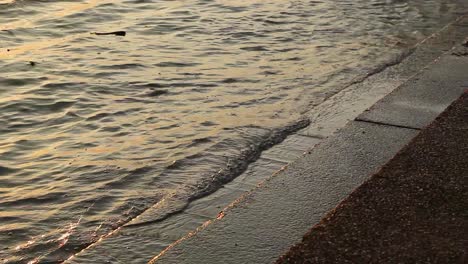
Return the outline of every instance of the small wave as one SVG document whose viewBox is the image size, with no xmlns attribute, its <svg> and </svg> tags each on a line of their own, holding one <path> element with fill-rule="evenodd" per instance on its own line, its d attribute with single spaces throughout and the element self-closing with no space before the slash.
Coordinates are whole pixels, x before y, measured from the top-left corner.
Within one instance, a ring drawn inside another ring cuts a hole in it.
<svg viewBox="0 0 468 264">
<path fill-rule="evenodd" d="M 191 201 L 205 196 L 214 192 L 246 170 L 248 165 L 260 157 L 261 152 L 281 142 L 289 135 L 309 125 L 311 120 L 303 119 L 281 128 L 270 130 L 254 136 L 251 140 L 243 144 L 243 149 L 226 156 L 225 151 L 232 147 L 232 143 L 239 144 L 239 142 L 230 142 L 230 140 L 218 143 L 204 151 L 209 154 L 198 154 L 192 155 L 182 160 L 176 161 L 167 167 L 165 171 L 160 174 L 161 179 L 165 175 L 176 175 L 181 173 L 189 167 L 196 174 L 203 174 L 194 185 L 187 185 L 183 188 L 177 190 L 177 193 L 168 198 L 171 202 L 166 203 L 170 208 L 166 208 L 160 204 L 153 205 L 153 208 L 149 208 L 139 216 L 126 225 L 128 227 L 145 225 L 164 220 L 171 215 L 176 214 L 184 210 Z M 193 168 L 198 166 L 201 167 L 201 171 Z M 207 169 L 208 165 L 212 169 Z"/>
<path fill-rule="evenodd" d="M 201 64 L 197 63 L 190 63 L 172 62 L 162 62 L 154 64 L 154 66 L 159 67 L 191 67 L 196 66 Z"/>
<path fill-rule="evenodd" d="M 41 86 L 43 88 L 56 90 L 55 89 L 78 88 L 79 88 L 87 84 L 83 82 L 49 82 L 51 83 L 47 83 Z"/>
<path fill-rule="evenodd" d="M 18 171 L 18 169 L 8 167 L 4 166 L 0 166 L 0 176 L 2 176 L 14 173 Z"/>
<path fill-rule="evenodd" d="M 59 101 L 51 104 L 41 105 L 36 106 L 39 108 L 47 109 L 46 110 L 54 112 L 63 110 L 70 107 L 71 106 L 76 102 L 73 101 Z"/>
<path fill-rule="evenodd" d="M 199 124 L 206 127 L 214 126 L 218 125 L 218 123 L 211 121 L 205 121 Z"/>
<path fill-rule="evenodd" d="M 213 141 L 209 138 L 198 138 L 191 141 L 193 142 L 189 144 L 188 143 L 187 147 L 195 147 L 199 145 L 206 144 L 211 142 Z"/>
<path fill-rule="evenodd" d="M 0 202 L 0 205 L 5 206 L 18 206 L 31 205 L 35 205 L 44 204 L 52 202 L 61 202 L 65 200 L 66 198 L 66 193 L 62 192 L 54 192 L 32 197 L 21 198 L 13 200 Z"/>
<path fill-rule="evenodd" d="M 0 85 L 3 86 L 8 86 L 19 87 L 29 85 L 33 85 L 43 80 L 40 78 L 1 78 L 0 76 Z"/>
<path fill-rule="evenodd" d="M 221 81 L 221 83 L 229 84 L 234 83 L 254 83 L 258 82 L 257 80 L 253 80 L 237 78 L 226 78 Z"/>
<path fill-rule="evenodd" d="M 104 118 L 112 114 L 110 113 L 98 113 L 96 114 L 91 116 L 87 118 L 86 117 L 86 121 L 96 121 L 100 119 Z"/>
<path fill-rule="evenodd" d="M 269 49 L 267 47 L 263 46 L 247 46 L 249 47 L 245 47 L 239 48 L 246 51 L 269 51 Z"/>
<path fill-rule="evenodd" d="M 109 65 L 99 66 L 99 68 L 104 69 L 131 69 L 144 68 L 145 66 L 146 65 L 135 63 L 127 63 L 125 64 L 121 64 Z"/>
<path fill-rule="evenodd" d="M 169 92 L 166 90 L 152 90 L 148 92 L 143 94 L 142 96 L 155 97 L 166 94 Z"/>
<path fill-rule="evenodd" d="M 282 25 L 290 23 L 289 21 L 283 21 L 273 20 L 267 19 L 262 21 L 267 24 L 278 25 Z"/>
<path fill-rule="evenodd" d="M 156 88 L 166 88 L 167 86 L 166 84 L 156 83 L 147 83 L 143 84 L 135 83 L 137 84 L 132 84 L 133 87 L 140 88 L 151 88 L 149 89 Z"/>
</svg>

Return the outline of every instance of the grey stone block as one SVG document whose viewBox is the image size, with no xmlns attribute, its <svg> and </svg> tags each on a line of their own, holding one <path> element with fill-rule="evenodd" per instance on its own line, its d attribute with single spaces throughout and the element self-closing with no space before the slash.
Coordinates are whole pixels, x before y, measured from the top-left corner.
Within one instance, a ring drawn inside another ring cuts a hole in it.
<svg viewBox="0 0 468 264">
<path fill-rule="evenodd" d="M 462 94 L 466 87 L 466 82 L 468 78 L 468 58 L 461 58 L 454 56 L 446 55 L 435 64 L 407 82 L 377 103 L 364 113 L 357 117 L 358 120 L 381 123 L 420 129 L 426 126 L 440 114 L 447 107 Z"/>
</svg>

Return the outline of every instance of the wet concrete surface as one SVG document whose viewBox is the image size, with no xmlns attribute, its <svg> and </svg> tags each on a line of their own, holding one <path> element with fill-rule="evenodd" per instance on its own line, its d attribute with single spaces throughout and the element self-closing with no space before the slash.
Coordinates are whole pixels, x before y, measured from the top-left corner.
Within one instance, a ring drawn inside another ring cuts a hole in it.
<svg viewBox="0 0 468 264">
<path fill-rule="evenodd" d="M 402 85 L 392 97 L 401 93 L 400 99 L 408 95 L 407 100 L 425 100 L 424 95 L 432 100 L 441 94 L 441 101 L 430 110 L 430 115 L 421 116 L 422 122 L 412 126 L 389 122 L 385 120 L 375 121 L 358 118 L 322 142 L 307 155 L 291 164 L 283 171 L 278 173 L 258 189 L 249 194 L 226 210 L 223 218 L 213 222 L 170 247 L 167 251 L 155 258 L 152 262 L 159 263 L 271 263 L 291 245 L 299 241 L 302 235 L 307 229 L 306 225 L 315 225 L 331 209 L 343 199 L 355 188 L 364 182 L 417 134 L 422 126 L 435 117 L 460 95 L 466 82 L 466 75 L 464 69 L 468 69 L 468 60 L 453 57 L 450 53 L 451 48 L 447 48 L 445 54 L 438 60 L 431 63 L 405 81 L 401 81 Z M 332 133 L 336 128 L 324 129 L 313 125 L 299 134 L 320 137 Z M 459 67 L 449 74 L 430 75 L 432 69 L 448 69 L 452 67 Z M 380 101 L 382 114 L 386 109 L 395 115 L 399 115 L 390 104 L 383 105 L 384 100 Z M 343 123 L 359 114 L 347 112 L 339 122 Z M 419 91 L 413 87 L 425 88 L 422 99 L 411 94 Z M 408 64 L 399 69 L 415 66 L 415 60 L 408 60 Z M 394 78 L 387 71 L 382 78 Z M 391 88 L 383 83 L 382 92 Z M 365 101 L 362 97 L 357 96 L 358 100 Z M 432 78 L 429 82 L 423 78 Z"/>
<path fill-rule="evenodd" d="M 294 162 L 249 194 L 241 201 L 225 211 L 224 217 L 212 223 L 179 244 L 174 246 L 159 258 L 156 263 L 271 263 L 292 244 L 296 243 L 305 231 L 351 192 L 354 188 L 362 183 L 379 167 L 389 159 L 406 143 L 417 134 L 416 130 L 377 125 L 360 122 L 351 122 L 348 126 L 339 132 L 336 137 L 332 137 L 316 146 L 309 154 Z"/>
<path fill-rule="evenodd" d="M 468 216 L 468 164 L 466 160 L 468 149 L 468 90 L 461 98 L 438 117 L 436 121 L 424 130 L 403 149 L 387 164 L 369 180 L 358 188 L 345 200 L 327 215 L 304 236 L 303 241 L 295 246 L 278 260 L 277 264 L 298 263 L 468 263 Z"/>
<path fill-rule="evenodd" d="M 306 167 L 311 154 L 303 155 L 321 141 L 345 125 L 381 98 L 419 73 L 424 68 L 434 64 L 434 59 L 451 49 L 453 43 L 459 41 L 468 34 L 468 27 L 456 25 L 441 31 L 438 36 L 429 39 L 419 46 L 406 60 L 364 80 L 357 82 L 321 105 L 309 116 L 312 121 L 311 126 L 288 138 L 282 143 L 263 153 L 260 159 L 249 165 L 248 169 L 223 188 L 212 194 L 192 202 L 184 212 L 172 216 L 162 222 L 136 227 L 125 227 L 88 249 L 75 256 L 69 263 L 145 263 L 171 244 L 168 251 L 157 261 L 163 263 L 243 263 L 262 263 L 271 262 L 291 245 L 299 241 L 303 233 L 315 222 L 342 199 L 416 134 L 417 130 L 392 127 L 360 122 L 353 122 L 337 134 L 349 133 L 354 136 L 342 139 L 331 139 L 319 145 L 322 150 L 312 150 L 320 154 L 322 159 L 335 159 L 328 165 L 331 172 L 317 171 L 317 178 L 295 177 L 302 165 L 304 170 L 315 170 L 314 166 L 322 167 L 321 161 L 314 161 Z M 272 202 L 264 204 L 256 200 L 256 193 L 270 192 L 272 178 L 282 177 L 291 172 L 291 166 L 296 173 L 276 183 L 280 189 L 291 182 L 291 186 L 281 194 L 271 191 L 271 196 L 264 196 Z M 262 237 L 268 227 L 286 231 L 283 237 Z M 317 208 L 312 218 L 303 211 L 304 204 L 294 202 L 297 200 L 308 205 L 313 203 Z M 326 189 L 317 189 L 321 182 L 333 184 L 337 181 L 341 187 L 329 186 L 332 190 Z M 306 189 L 310 185 L 314 185 L 316 201 L 307 195 L 302 195 L 301 192 L 309 193 L 312 189 Z M 344 173 L 350 180 L 339 180 L 333 172 Z M 246 206 L 245 219 L 237 223 L 238 215 Z M 213 221 L 223 209 L 226 215 L 220 220 Z M 205 245 L 196 239 L 205 241 L 217 236 L 221 236 Z M 204 230 L 199 233 L 196 229 L 203 229 L 207 227 L 216 231 Z M 288 201 L 290 193 L 296 195 L 295 199 Z M 302 157 L 300 161 L 295 162 L 288 167 L 288 163 Z M 184 242 L 172 244 L 183 237 Z M 281 213 L 283 207 L 292 209 Z M 356 150 L 360 153 L 358 158 L 354 157 Z M 225 255 L 218 262 L 217 258 L 221 254 Z M 256 203 L 255 208 L 251 208 L 251 202 Z M 208 238 L 201 235 L 208 232 Z M 228 223 L 220 224 L 230 218 Z M 303 180 L 309 184 L 303 186 Z M 230 226 L 229 231 L 222 231 Z M 133 244 L 130 237 L 135 237 Z M 247 216 L 256 210 L 255 214 Z M 248 193 L 253 189 L 253 194 Z M 323 148 L 329 148 L 328 152 Z"/>
</svg>

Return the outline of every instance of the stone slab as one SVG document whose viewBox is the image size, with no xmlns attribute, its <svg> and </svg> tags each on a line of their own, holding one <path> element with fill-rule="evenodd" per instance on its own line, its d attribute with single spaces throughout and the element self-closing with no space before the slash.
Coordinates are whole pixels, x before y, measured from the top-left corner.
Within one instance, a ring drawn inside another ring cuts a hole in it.
<svg viewBox="0 0 468 264">
<path fill-rule="evenodd" d="M 466 76 L 468 76 L 468 57 L 457 57 L 446 53 L 438 62 L 404 84 L 366 111 L 357 117 L 357 120 L 388 124 L 421 129 L 428 125 L 434 119 L 447 107 L 462 94 L 466 87 Z"/>
</svg>

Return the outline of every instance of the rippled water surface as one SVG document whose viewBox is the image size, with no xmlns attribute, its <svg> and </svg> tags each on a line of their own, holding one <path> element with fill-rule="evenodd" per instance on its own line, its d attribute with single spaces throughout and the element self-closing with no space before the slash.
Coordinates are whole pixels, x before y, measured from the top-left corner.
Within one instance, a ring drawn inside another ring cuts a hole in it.
<svg viewBox="0 0 468 264">
<path fill-rule="evenodd" d="M 19 263 L 61 260 L 130 220 L 152 205 L 162 201 L 160 216 L 183 207 L 190 200 L 214 190 L 236 174 L 240 165 L 253 159 L 259 151 L 302 125 L 299 121 L 305 113 L 353 80 L 396 58 L 410 47 L 455 19 L 465 4 L 455 0 L 185 0 L 107 0 L 70 1 L 48 0 L 2 0 L 0 6 L 0 257 L 8 263 Z M 91 34 L 91 32 L 127 31 L 126 36 Z"/>
</svg>

